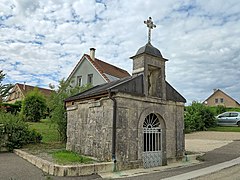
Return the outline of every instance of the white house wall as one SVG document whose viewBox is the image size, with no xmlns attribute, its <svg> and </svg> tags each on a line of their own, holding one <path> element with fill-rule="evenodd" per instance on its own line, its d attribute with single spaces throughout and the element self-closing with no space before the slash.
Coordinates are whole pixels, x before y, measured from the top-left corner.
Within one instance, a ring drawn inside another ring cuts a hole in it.
<svg viewBox="0 0 240 180">
<path fill-rule="evenodd" d="M 77 81 L 77 76 L 82 76 L 82 85 L 87 84 L 88 76 L 88 74 L 93 74 L 93 86 L 95 86 L 101 84 L 106 83 L 105 79 L 101 76 L 94 66 L 86 59 L 83 59 L 83 60 L 76 71 L 74 73 L 70 79 L 71 85 L 73 87 L 75 87 L 76 86 L 78 82 Z"/>
</svg>

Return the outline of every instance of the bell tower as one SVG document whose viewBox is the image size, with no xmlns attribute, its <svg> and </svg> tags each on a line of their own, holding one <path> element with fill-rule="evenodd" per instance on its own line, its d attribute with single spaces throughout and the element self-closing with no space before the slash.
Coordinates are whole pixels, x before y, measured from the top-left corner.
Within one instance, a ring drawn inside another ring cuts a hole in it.
<svg viewBox="0 0 240 180">
<path fill-rule="evenodd" d="M 144 94 L 147 96 L 157 97 L 166 100 L 166 91 L 165 70 L 165 63 L 168 59 L 163 58 L 160 51 L 151 44 L 151 29 L 155 28 L 157 26 L 153 24 L 153 22 L 150 16 L 147 21 L 144 21 L 148 28 L 148 40 L 147 44 L 139 49 L 136 54 L 132 57 L 130 57 L 133 61 L 133 70 L 132 74 L 134 75 L 139 74 L 143 74 L 144 78 Z"/>
</svg>

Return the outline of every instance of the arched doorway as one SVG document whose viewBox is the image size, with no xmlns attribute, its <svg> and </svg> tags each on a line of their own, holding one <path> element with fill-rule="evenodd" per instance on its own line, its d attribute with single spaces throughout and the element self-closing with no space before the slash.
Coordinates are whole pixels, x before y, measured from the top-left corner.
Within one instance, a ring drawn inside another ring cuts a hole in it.
<svg viewBox="0 0 240 180">
<path fill-rule="evenodd" d="M 143 125 L 143 164 L 144 168 L 148 168 L 152 167 L 161 166 L 162 164 L 162 134 L 161 125 L 159 119 L 157 115 L 153 113 L 150 113 L 145 119 Z"/>
</svg>

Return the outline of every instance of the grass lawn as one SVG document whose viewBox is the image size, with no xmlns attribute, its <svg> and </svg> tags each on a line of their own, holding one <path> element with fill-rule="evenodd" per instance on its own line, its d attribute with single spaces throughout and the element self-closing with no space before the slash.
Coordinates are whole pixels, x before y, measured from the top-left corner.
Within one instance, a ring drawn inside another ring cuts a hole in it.
<svg viewBox="0 0 240 180">
<path fill-rule="evenodd" d="M 44 119 L 39 122 L 28 122 L 29 127 L 30 129 L 34 129 L 41 134 L 43 138 L 42 141 L 44 143 L 60 142 L 59 141 L 59 137 L 57 129 L 55 124 L 51 123 L 52 122 L 48 119 Z"/>
<path fill-rule="evenodd" d="M 59 139 L 58 131 L 57 130 L 57 126 L 54 124 L 48 119 L 44 119 L 39 122 L 28 122 L 28 124 L 30 129 L 34 129 L 41 134 L 43 138 L 41 143 L 37 144 L 29 144 L 25 146 L 24 147 L 25 150 L 30 153 L 45 159 L 54 161 L 55 162 L 60 164 L 64 164 L 85 163 L 89 163 L 94 162 L 94 160 L 90 158 L 86 157 L 70 151 L 65 150 L 65 144 L 60 142 Z"/>
<path fill-rule="evenodd" d="M 64 150 L 59 150 L 61 151 L 56 151 L 52 153 L 52 155 L 56 162 L 60 164 L 67 164 L 71 163 L 69 164 L 76 163 L 90 163 L 94 162 L 94 160 L 88 157 L 82 156 L 76 153 L 70 151 Z"/>
<path fill-rule="evenodd" d="M 29 144 L 23 147 L 27 150 L 27 151 L 33 154 L 37 154 L 45 152 L 48 153 L 52 152 L 54 150 L 65 149 L 65 144 L 59 141 L 59 137 L 56 125 L 52 123 L 51 122 L 49 119 L 44 119 L 39 122 L 28 122 L 29 128 L 29 129 L 33 129 L 40 133 L 42 135 L 42 139 L 41 143 L 37 144 Z"/>
<path fill-rule="evenodd" d="M 234 126 L 229 127 L 231 126 L 219 126 L 212 128 L 208 128 L 208 131 L 212 131 L 227 132 L 240 132 L 240 127 Z"/>
</svg>

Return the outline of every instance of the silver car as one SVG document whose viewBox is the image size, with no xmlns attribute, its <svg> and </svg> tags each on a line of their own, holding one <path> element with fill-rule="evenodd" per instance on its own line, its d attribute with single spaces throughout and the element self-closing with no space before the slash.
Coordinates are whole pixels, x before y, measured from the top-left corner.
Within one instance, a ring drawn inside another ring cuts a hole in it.
<svg viewBox="0 0 240 180">
<path fill-rule="evenodd" d="M 236 125 L 240 127 L 240 112 L 225 112 L 223 113 L 218 115 L 217 118 L 218 121 L 217 122 L 218 125 Z"/>
</svg>

